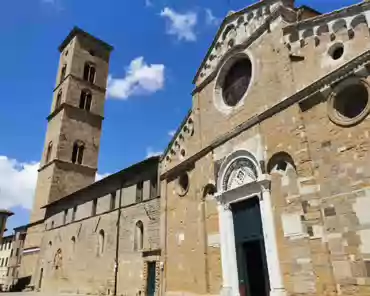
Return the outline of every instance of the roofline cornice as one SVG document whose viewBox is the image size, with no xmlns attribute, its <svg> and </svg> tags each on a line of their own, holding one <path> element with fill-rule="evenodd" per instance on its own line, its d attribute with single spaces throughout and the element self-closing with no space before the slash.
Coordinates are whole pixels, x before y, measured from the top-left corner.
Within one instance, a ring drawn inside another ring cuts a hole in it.
<svg viewBox="0 0 370 296">
<path fill-rule="evenodd" d="M 327 23 L 338 18 L 364 11 L 370 9 L 370 1 L 364 1 L 354 5 L 348 6 L 332 12 L 324 14 L 298 22 L 294 24 L 289 25 L 283 28 L 284 34 L 290 33 L 292 30 L 301 29 L 314 26 L 319 25 L 323 23 Z"/>
<path fill-rule="evenodd" d="M 224 28 L 230 20 L 232 20 L 249 11 L 263 6 L 267 4 L 271 5 L 277 2 L 286 2 L 286 0 L 264 0 L 266 1 L 261 1 L 254 4 L 250 6 L 226 16 L 219 27 L 218 31 L 213 40 L 196 73 L 193 79 L 192 83 L 195 84 L 200 74 L 201 70 L 207 61 L 209 56 L 223 31 Z M 267 23 L 272 20 L 274 14 L 276 19 L 276 12 L 280 12 L 281 7 L 285 7 L 281 5 L 280 7 L 273 12 L 271 14 L 266 20 L 265 23 Z M 247 39 L 249 39 L 256 33 L 254 33 Z M 261 25 L 264 26 L 265 24 Z"/>
</svg>

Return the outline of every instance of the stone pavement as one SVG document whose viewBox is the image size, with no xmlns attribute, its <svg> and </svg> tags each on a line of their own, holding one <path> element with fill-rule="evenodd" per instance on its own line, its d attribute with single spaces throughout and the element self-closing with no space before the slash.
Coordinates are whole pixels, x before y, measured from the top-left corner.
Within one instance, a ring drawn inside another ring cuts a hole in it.
<svg viewBox="0 0 370 296">
<path fill-rule="evenodd" d="M 4 293 L 0 292 L 0 296 L 68 296 L 85 296 L 81 294 L 54 294 L 46 293 L 28 292 L 8 292 Z"/>
</svg>

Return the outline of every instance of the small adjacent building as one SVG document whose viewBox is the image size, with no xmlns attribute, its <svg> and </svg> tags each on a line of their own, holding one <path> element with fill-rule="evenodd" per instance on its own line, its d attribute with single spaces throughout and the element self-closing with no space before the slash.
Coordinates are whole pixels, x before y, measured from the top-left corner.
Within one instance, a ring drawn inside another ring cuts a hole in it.
<svg viewBox="0 0 370 296">
<path fill-rule="evenodd" d="M 27 225 L 23 225 L 13 229 L 14 230 L 11 254 L 9 258 L 8 268 L 7 285 L 11 291 L 21 291 L 29 284 L 30 278 L 25 278 L 20 276 L 20 270 L 24 249 L 24 243 L 26 238 L 27 232 Z"/>
<path fill-rule="evenodd" d="M 0 245 L 0 291 L 7 291 L 9 288 L 7 278 L 9 275 L 10 270 L 9 269 L 9 261 L 12 255 L 12 246 L 14 235 L 10 235 L 8 236 L 3 237 L 2 241 Z"/>
<path fill-rule="evenodd" d="M 4 209 L 0 209 L 0 243 L 1 243 L 3 235 L 6 229 L 6 224 L 8 217 L 12 216 L 13 214 L 13 213 L 9 211 Z"/>
</svg>

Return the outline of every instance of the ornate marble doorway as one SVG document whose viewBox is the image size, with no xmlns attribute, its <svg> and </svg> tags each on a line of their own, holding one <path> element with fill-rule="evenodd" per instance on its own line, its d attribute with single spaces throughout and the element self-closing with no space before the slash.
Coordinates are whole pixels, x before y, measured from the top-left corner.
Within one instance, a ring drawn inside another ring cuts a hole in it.
<svg viewBox="0 0 370 296">
<path fill-rule="evenodd" d="M 262 173 L 257 159 L 249 151 L 239 150 L 230 155 L 223 161 L 218 174 L 216 198 L 218 202 L 219 221 L 223 279 L 223 287 L 220 295 L 245 296 L 286 295 L 283 283 L 277 249 L 275 226 L 271 201 L 269 176 Z M 258 260 L 263 266 L 256 273 L 263 277 L 260 283 L 253 286 L 243 287 L 245 281 L 254 280 L 247 273 L 258 265 Z M 238 215 L 239 209 L 245 209 L 248 204 L 247 211 Z M 238 234 L 240 227 L 244 227 L 242 234 Z M 256 262 L 252 262 L 252 256 L 258 257 Z M 245 260 L 247 255 L 251 260 Z M 253 214 L 246 214 L 249 210 Z"/>
</svg>

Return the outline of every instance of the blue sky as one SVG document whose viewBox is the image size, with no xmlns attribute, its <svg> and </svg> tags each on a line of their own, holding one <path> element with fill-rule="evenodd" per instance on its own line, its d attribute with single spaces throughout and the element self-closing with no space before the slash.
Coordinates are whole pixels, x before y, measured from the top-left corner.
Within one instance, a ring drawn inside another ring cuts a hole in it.
<svg viewBox="0 0 370 296">
<path fill-rule="evenodd" d="M 0 55 L 2 59 L 0 75 L 1 100 L 0 117 L 0 206 L 13 210 L 17 214 L 9 220 L 8 229 L 27 223 L 37 176 L 36 172 L 41 155 L 46 128 L 46 118 L 50 109 L 59 55 L 57 47 L 75 24 L 116 47 L 111 58 L 110 73 L 115 87 L 111 90 L 106 106 L 99 160 L 99 173 L 103 175 L 117 171 L 152 154 L 163 151 L 171 138 L 170 133 L 176 129 L 191 106 L 192 80 L 218 28 L 218 24 L 229 10 L 238 10 L 256 1 L 244 0 L 137 0 L 133 1 L 109 0 L 13 0 L 3 1 L 0 13 L 0 32 L 1 40 Z M 297 5 L 307 4 L 323 13 L 360 2 L 351 0 L 297 1 Z"/>
</svg>

